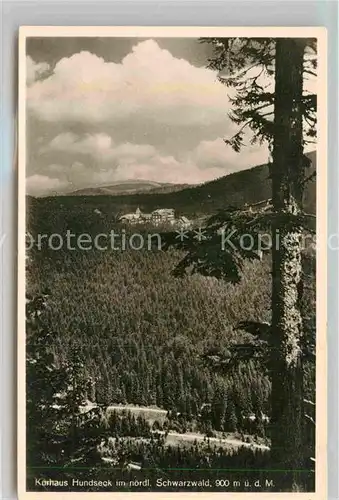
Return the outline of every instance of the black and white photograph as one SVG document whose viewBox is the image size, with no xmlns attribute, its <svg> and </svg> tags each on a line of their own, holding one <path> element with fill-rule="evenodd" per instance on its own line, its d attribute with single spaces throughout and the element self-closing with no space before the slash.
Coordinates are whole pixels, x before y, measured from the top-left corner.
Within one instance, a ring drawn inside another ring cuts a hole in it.
<svg viewBox="0 0 339 500">
<path fill-rule="evenodd" d="M 269 498 L 288 498 L 296 492 L 309 500 L 323 499 L 326 477 L 326 219 L 326 31 L 319 28 L 119 28 L 21 27 L 19 44 L 19 287 L 18 308 L 19 486 L 23 498 L 43 498 L 50 493 L 156 493 L 158 498 L 170 492 L 203 494 L 270 493 Z"/>
</svg>

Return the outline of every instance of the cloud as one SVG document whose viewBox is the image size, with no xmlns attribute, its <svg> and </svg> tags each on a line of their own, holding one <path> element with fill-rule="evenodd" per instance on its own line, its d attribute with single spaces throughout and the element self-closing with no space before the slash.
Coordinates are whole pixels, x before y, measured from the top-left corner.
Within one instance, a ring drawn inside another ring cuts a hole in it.
<svg viewBox="0 0 339 500">
<path fill-rule="evenodd" d="M 218 81 L 216 72 L 206 68 L 193 66 L 186 60 L 175 57 L 168 51 L 159 47 L 156 41 L 150 39 L 136 43 L 129 54 L 119 63 L 107 62 L 101 57 L 86 51 L 76 53 L 57 62 L 52 73 L 46 78 L 33 81 L 50 67 L 47 63 L 36 63 L 28 56 L 27 61 L 27 74 L 30 85 L 27 92 L 27 107 L 33 115 L 46 122 L 64 122 L 96 123 L 100 124 L 138 119 L 150 120 L 167 125 L 206 125 L 228 122 L 227 112 L 230 107 L 228 94 L 233 92 Z M 269 89 L 273 89 L 273 78 L 264 73 L 259 78 L 258 82 Z M 315 91 L 316 78 L 305 78 L 305 91 Z M 258 74 L 258 68 L 252 68 L 248 75 Z"/>
<path fill-rule="evenodd" d="M 132 158 L 147 158 L 156 154 L 156 149 L 150 145 L 143 145 L 128 143 L 123 143 L 119 145 L 115 145 L 111 137 L 105 133 L 87 134 L 82 137 L 70 132 L 60 134 L 54 138 L 45 146 L 40 149 L 41 154 L 50 151 L 56 151 L 76 154 L 79 155 L 90 155 L 95 159 L 99 161 L 108 161 Z"/>
<path fill-rule="evenodd" d="M 226 146 L 221 137 L 211 141 L 201 141 L 191 150 L 171 155 L 167 154 L 151 145 L 127 143 L 115 144 L 112 138 L 104 133 L 78 135 L 70 132 L 58 134 L 42 149 L 42 154 L 48 155 L 52 153 L 65 154 L 66 164 L 51 163 L 44 170 L 44 179 L 39 175 L 31 176 L 30 181 L 30 187 L 45 194 L 52 189 L 56 190 L 55 184 L 56 178 L 60 180 L 60 186 L 69 190 L 98 186 L 122 180 L 136 179 L 172 183 L 186 183 L 193 184 L 205 182 L 241 169 L 250 167 L 267 161 L 268 153 L 267 148 L 262 146 L 249 148 L 247 154 L 239 155 Z M 51 183 L 46 182 L 51 176 Z"/>
<path fill-rule="evenodd" d="M 177 159 L 173 156 L 160 156 L 160 155 L 141 162 L 132 162 L 128 165 L 119 165 L 115 172 L 118 179 L 134 179 L 151 180 L 159 182 L 172 183 L 183 183 L 192 184 L 201 183 L 226 174 L 222 167 L 212 167 L 205 170 L 190 161 L 189 158 L 185 159 Z"/>
<path fill-rule="evenodd" d="M 268 159 L 268 148 L 264 145 L 259 145 L 248 147 L 244 146 L 242 154 L 236 153 L 231 147 L 227 146 L 222 138 L 218 138 L 211 141 L 201 141 L 195 149 L 190 154 L 189 152 L 190 161 L 196 164 L 203 169 L 211 168 L 215 167 L 223 169 L 225 175 L 234 171 L 240 170 L 264 163 L 266 163 Z"/>
<path fill-rule="evenodd" d="M 178 183 L 199 183 L 256 165 L 266 163 L 268 156 L 267 146 L 250 145 L 250 131 L 245 138 L 246 147 L 238 154 L 223 142 L 223 138 L 232 136 L 238 128 L 227 115 L 230 108 L 229 95 L 235 92 L 218 82 L 216 72 L 203 67 L 197 67 L 163 49 L 153 40 L 137 42 L 131 52 L 118 63 L 109 62 L 90 52 L 82 51 L 59 60 L 53 69 L 46 63 L 38 63 L 27 57 L 27 87 L 29 171 L 28 188 L 32 194 L 47 194 L 52 192 L 106 184 L 120 180 L 139 179 Z M 263 73 L 258 81 L 268 90 L 272 90 L 274 81 Z M 315 78 L 305 81 L 305 90 L 312 91 L 315 87 Z M 259 68 L 251 68 L 252 77 Z"/>
<path fill-rule="evenodd" d="M 57 63 L 51 75 L 43 80 L 36 81 L 27 91 L 27 105 L 31 113 L 42 120 L 49 122 L 68 121 L 86 123 L 100 123 L 141 118 L 148 119 L 167 125 L 186 125 L 195 124 L 207 126 L 212 123 L 225 122 L 228 105 L 228 97 L 224 86 L 217 81 L 215 72 L 209 69 L 195 67 L 185 60 L 176 58 L 168 51 L 160 48 L 154 40 L 148 40 L 137 43 L 121 63 L 106 62 L 103 58 L 84 51 L 62 59 Z"/>
<path fill-rule="evenodd" d="M 61 180 L 57 178 L 50 177 L 46 175 L 34 174 L 26 179 L 26 190 L 29 195 L 38 196 L 49 194 L 55 192 L 59 192 L 63 190 L 67 187 L 67 182 Z"/>
<path fill-rule="evenodd" d="M 36 63 L 30 56 L 27 56 L 26 61 L 26 79 L 27 85 L 31 85 L 35 80 L 41 76 L 47 71 L 49 70 L 50 66 L 49 64 L 44 62 L 40 63 Z"/>
</svg>

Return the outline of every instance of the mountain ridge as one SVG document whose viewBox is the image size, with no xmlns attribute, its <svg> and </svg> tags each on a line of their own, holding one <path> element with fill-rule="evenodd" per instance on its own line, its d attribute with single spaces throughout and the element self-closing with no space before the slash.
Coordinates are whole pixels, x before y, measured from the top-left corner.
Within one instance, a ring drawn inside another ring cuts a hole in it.
<svg viewBox="0 0 339 500">
<path fill-rule="evenodd" d="M 96 186 L 88 186 L 69 192 L 55 193 L 55 196 L 89 196 L 112 195 L 134 194 L 144 192 L 170 192 L 180 190 L 191 185 L 183 182 L 177 184 L 138 179 L 128 179 L 123 181 L 116 181 Z"/>
<path fill-rule="evenodd" d="M 254 204 L 272 197 L 272 191 L 268 165 L 264 164 L 227 175 L 199 185 L 189 186 L 182 189 L 161 192 L 158 189 L 135 193 L 127 193 L 90 195 L 86 194 L 55 196 L 40 198 L 46 202 L 50 208 L 62 205 L 66 209 L 78 211 L 81 205 L 81 211 L 99 209 L 104 215 L 133 212 L 139 207 L 142 212 L 148 213 L 158 208 L 174 208 L 178 215 L 186 215 L 192 217 L 212 214 L 228 206 L 242 207 L 246 204 Z M 315 214 L 316 208 L 316 181 L 309 181 L 305 190 L 304 205 L 305 211 Z M 316 170 L 316 152 L 306 154 L 311 161 L 308 176 Z"/>
</svg>

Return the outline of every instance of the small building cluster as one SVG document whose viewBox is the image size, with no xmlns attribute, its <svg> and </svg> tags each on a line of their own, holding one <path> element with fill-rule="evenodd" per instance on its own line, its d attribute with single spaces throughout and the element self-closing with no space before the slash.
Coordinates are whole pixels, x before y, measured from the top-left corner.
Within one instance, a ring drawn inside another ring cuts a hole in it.
<svg viewBox="0 0 339 500">
<path fill-rule="evenodd" d="M 188 228 L 191 224 L 190 220 L 184 216 L 181 216 L 177 218 L 175 216 L 175 210 L 173 209 L 160 208 L 155 210 L 150 213 L 142 213 L 139 207 L 135 212 L 122 215 L 119 219 L 120 222 L 127 224 L 149 224 L 156 225 L 169 224 L 175 226 L 179 226 L 184 228 Z"/>
</svg>

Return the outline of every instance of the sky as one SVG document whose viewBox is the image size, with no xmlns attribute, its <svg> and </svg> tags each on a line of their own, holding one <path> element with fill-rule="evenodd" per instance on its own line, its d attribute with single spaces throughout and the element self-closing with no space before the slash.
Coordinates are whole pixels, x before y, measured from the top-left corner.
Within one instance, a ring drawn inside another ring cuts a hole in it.
<svg viewBox="0 0 339 500">
<path fill-rule="evenodd" d="M 171 183 L 201 183 L 266 162 L 269 156 L 266 146 L 248 146 L 236 154 L 224 141 L 238 130 L 227 115 L 231 108 L 227 88 L 218 81 L 216 72 L 206 68 L 211 48 L 195 39 L 87 38 L 47 38 L 28 38 L 26 50 L 27 58 L 27 193 L 37 196 L 66 192 L 87 187 L 93 187 L 132 179 Z"/>
</svg>

